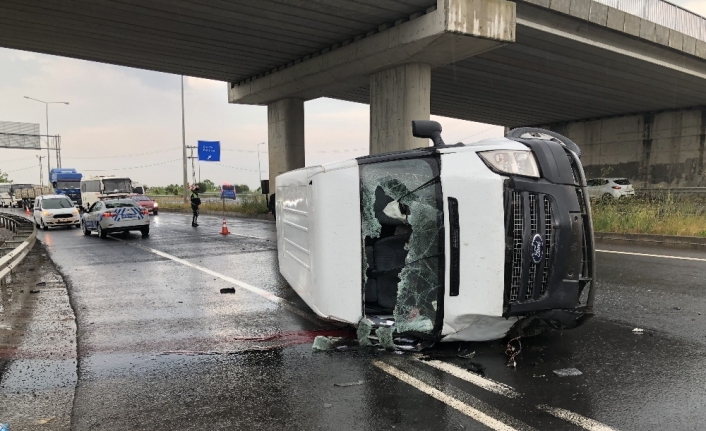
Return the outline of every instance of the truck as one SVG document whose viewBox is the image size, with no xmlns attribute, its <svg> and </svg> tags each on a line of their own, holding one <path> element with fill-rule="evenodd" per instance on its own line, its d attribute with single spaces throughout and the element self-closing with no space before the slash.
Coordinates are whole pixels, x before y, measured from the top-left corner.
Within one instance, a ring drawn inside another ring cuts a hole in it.
<svg viewBox="0 0 706 431">
<path fill-rule="evenodd" d="M 5 208 L 9 208 L 13 206 L 13 200 L 10 194 L 10 190 L 11 184 L 7 183 L 8 184 L 0 184 L 0 207 Z"/>
<path fill-rule="evenodd" d="M 81 198 L 80 183 L 83 175 L 79 173 L 74 168 L 55 168 L 50 170 L 50 182 L 56 193 L 65 195 L 71 199 L 76 205 L 81 205 Z"/>
<path fill-rule="evenodd" d="M 535 335 L 544 331 L 577 328 L 593 316 L 595 257 L 591 211 L 579 146 L 564 136 L 543 129 L 527 128 L 512 129 L 505 137 L 488 139 L 471 144 L 446 145 L 441 137 L 441 124 L 431 121 L 413 121 L 413 136 L 432 140 L 435 145 L 411 150 L 366 156 L 322 166 L 311 166 L 276 176 L 275 199 L 276 225 L 279 271 L 314 313 L 323 319 L 357 326 L 360 345 L 393 340 L 396 346 L 409 342 L 481 341 Z"/>
<path fill-rule="evenodd" d="M 53 188 L 49 186 L 32 185 L 31 187 L 27 187 L 19 189 L 17 194 L 21 200 L 21 206 L 28 209 L 32 210 L 34 208 L 34 204 L 37 197 L 45 195 L 55 195 Z"/>
<path fill-rule="evenodd" d="M 22 208 L 23 206 L 23 202 L 20 193 L 21 190 L 27 188 L 31 188 L 34 186 L 31 184 L 11 184 L 9 193 L 11 200 L 11 207 Z"/>
<path fill-rule="evenodd" d="M 141 183 L 133 181 L 131 186 L 132 188 L 132 193 L 136 195 L 144 195 L 148 188 Z"/>
<path fill-rule="evenodd" d="M 93 176 L 81 179 L 81 197 L 82 203 L 81 207 L 87 212 L 92 205 L 101 200 L 107 198 L 118 198 L 127 197 L 133 194 L 132 182 L 130 178 L 126 177 L 106 176 Z"/>
</svg>

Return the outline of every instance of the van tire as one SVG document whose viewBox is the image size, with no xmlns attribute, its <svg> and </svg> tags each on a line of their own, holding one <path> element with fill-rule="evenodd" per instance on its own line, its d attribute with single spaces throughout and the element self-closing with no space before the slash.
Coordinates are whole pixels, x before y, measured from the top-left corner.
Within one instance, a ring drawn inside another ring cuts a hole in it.
<svg viewBox="0 0 706 431">
<path fill-rule="evenodd" d="M 98 236 L 102 239 L 104 239 L 107 237 L 107 233 L 100 227 L 100 224 L 97 224 L 97 232 Z"/>
<path fill-rule="evenodd" d="M 140 231 L 142 235 L 142 237 L 148 237 L 150 232 L 149 227 L 145 228 L 141 228 Z"/>
<path fill-rule="evenodd" d="M 91 231 L 84 225 L 86 224 L 82 222 L 81 224 L 81 228 L 83 233 L 85 236 L 89 236 L 91 235 Z"/>
</svg>

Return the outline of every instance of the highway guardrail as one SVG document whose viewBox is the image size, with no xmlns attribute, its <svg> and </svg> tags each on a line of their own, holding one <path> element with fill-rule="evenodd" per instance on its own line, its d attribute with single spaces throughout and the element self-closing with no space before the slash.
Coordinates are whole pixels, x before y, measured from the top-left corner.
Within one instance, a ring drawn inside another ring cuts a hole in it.
<svg viewBox="0 0 706 431">
<path fill-rule="evenodd" d="M 4 284 L 7 276 L 20 264 L 32 248 L 36 240 L 37 232 L 33 222 L 24 217 L 19 215 L 0 212 L 0 226 L 4 227 L 12 232 L 12 238 L 4 242 L 0 248 L 0 284 Z"/>
</svg>

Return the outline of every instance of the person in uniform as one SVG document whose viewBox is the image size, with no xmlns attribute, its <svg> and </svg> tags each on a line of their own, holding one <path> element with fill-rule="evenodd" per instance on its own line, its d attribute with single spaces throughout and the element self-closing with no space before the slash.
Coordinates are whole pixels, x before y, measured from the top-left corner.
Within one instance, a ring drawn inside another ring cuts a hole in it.
<svg viewBox="0 0 706 431">
<path fill-rule="evenodd" d="M 197 220 L 199 213 L 199 208 L 201 201 L 198 194 L 199 190 L 198 186 L 191 186 L 191 195 L 190 202 L 193 215 L 192 220 L 192 227 L 196 227 L 200 225 L 198 225 Z"/>
</svg>

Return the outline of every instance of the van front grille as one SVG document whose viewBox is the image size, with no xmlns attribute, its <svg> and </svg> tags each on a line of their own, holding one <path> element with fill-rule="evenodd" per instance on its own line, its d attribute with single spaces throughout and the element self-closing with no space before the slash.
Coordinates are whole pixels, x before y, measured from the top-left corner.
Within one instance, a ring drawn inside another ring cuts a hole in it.
<svg viewBox="0 0 706 431">
<path fill-rule="evenodd" d="M 508 299 L 511 304 L 539 298 L 546 293 L 550 271 L 550 266 L 553 242 L 553 211 L 550 197 L 541 193 L 517 191 L 512 191 L 512 195 L 509 216 L 512 221 L 512 232 L 508 232 L 512 243 L 510 271 L 510 281 L 507 290 Z M 537 234 L 542 238 L 544 247 L 544 256 L 540 261 L 535 263 L 531 256 L 531 243 Z"/>
</svg>

